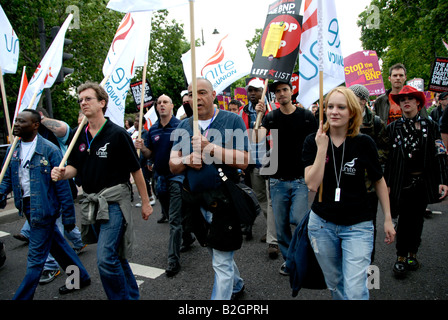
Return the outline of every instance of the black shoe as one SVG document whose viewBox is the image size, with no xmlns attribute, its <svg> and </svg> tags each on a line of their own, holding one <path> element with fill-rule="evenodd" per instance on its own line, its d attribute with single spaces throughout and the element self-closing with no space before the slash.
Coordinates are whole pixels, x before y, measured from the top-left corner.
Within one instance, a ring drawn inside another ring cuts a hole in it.
<svg viewBox="0 0 448 320">
<path fill-rule="evenodd" d="M 12 236 L 14 237 L 14 238 L 21 241 L 28 243 L 29 243 L 29 239 L 23 235 L 21 234 L 16 234 Z"/>
<path fill-rule="evenodd" d="M 67 294 L 72 292 L 76 290 L 78 290 L 74 288 L 70 289 L 69 289 L 65 286 L 67 285 L 63 285 L 63 286 L 59 288 L 59 293 L 63 295 L 63 294 Z M 90 285 L 91 284 L 91 280 L 89 277 L 89 279 L 85 281 L 80 283 L 80 287 L 79 289 L 81 289 Z"/>
<path fill-rule="evenodd" d="M 410 253 L 409 253 L 407 258 L 406 265 L 407 269 L 411 271 L 415 271 L 420 268 L 420 264 L 418 261 L 416 257 L 416 254 Z"/>
<path fill-rule="evenodd" d="M 186 239 L 184 239 L 180 248 L 180 252 L 186 252 L 190 250 L 191 246 L 191 244 L 193 244 L 196 239 L 195 236 L 191 235 L 189 236 L 187 236 Z"/>
<path fill-rule="evenodd" d="M 231 300 L 239 300 L 242 296 L 244 294 L 245 286 L 244 284 L 240 291 L 233 293 L 232 293 L 230 301 Z"/>
<path fill-rule="evenodd" d="M 398 256 L 396 261 L 393 267 L 393 271 L 395 275 L 398 278 L 404 278 L 407 272 L 407 265 L 406 267 L 407 258 L 402 256 Z"/>
<path fill-rule="evenodd" d="M 177 274 L 180 270 L 181 267 L 179 263 L 177 262 L 171 262 L 168 267 L 165 271 L 167 277 L 172 277 Z"/>
<path fill-rule="evenodd" d="M 168 219 L 164 216 L 162 216 L 158 221 L 157 219 L 157 223 L 167 223 L 168 221 Z"/>
<path fill-rule="evenodd" d="M 51 282 L 58 276 L 61 274 L 60 270 L 59 269 L 57 270 L 45 270 L 43 271 L 39 281 L 39 284 L 44 285 L 42 284 L 47 284 Z"/>
</svg>

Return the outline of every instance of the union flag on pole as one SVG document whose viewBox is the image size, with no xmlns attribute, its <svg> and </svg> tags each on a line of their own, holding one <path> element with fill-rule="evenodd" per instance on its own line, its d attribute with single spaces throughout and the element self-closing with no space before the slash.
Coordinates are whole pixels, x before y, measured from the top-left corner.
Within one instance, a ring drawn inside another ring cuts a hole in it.
<svg viewBox="0 0 448 320">
<path fill-rule="evenodd" d="M 325 94 L 345 81 L 344 66 L 338 22 L 334 0 L 325 0 L 325 6 L 322 5 L 323 0 L 305 0 L 305 6 L 302 29 L 302 38 L 300 46 L 299 63 L 299 94 L 297 99 L 306 109 L 319 98 L 319 71 L 323 71 L 323 94 Z"/>
<path fill-rule="evenodd" d="M 244 42 L 237 39 L 228 34 L 221 38 L 217 38 L 218 41 L 212 41 L 204 46 L 196 48 L 196 74 L 207 79 L 211 82 L 216 93 L 220 93 L 235 81 L 249 74 L 252 66 L 252 61 L 250 55 Z M 191 50 L 181 56 L 185 75 L 189 84 L 192 80 L 191 55 Z"/>
<path fill-rule="evenodd" d="M 39 64 L 28 84 L 27 88 L 24 94 L 19 111 L 19 113 L 27 108 L 35 109 L 38 103 L 44 88 L 50 88 L 54 83 L 58 74 L 59 74 L 62 64 L 64 41 L 66 32 L 74 15 L 69 14 L 52 43 L 50 47 Z M 31 100 L 35 93 L 37 93 L 36 99 L 31 106 Z"/>
<path fill-rule="evenodd" d="M 105 84 L 105 89 L 109 96 L 109 100 L 106 115 L 115 123 L 120 126 L 124 126 L 124 122 L 125 100 L 130 87 L 130 82 L 134 75 L 136 66 L 142 66 L 147 62 L 151 28 L 151 12 L 132 12 L 125 15 L 118 28 L 111 45 L 103 66 L 103 75 L 108 78 Z"/>
<path fill-rule="evenodd" d="M 18 62 L 19 56 L 19 40 L 8 19 L 1 5 L 0 6 L 0 65 L 3 74 L 8 73 L 16 73 L 17 69 Z"/>
<path fill-rule="evenodd" d="M 190 1 L 195 1 L 193 0 L 150 0 L 152 1 L 144 0 L 110 0 L 108 3 L 107 8 L 117 11 L 123 12 L 148 11 L 154 11 L 171 8 L 179 6 L 186 4 Z"/>
</svg>

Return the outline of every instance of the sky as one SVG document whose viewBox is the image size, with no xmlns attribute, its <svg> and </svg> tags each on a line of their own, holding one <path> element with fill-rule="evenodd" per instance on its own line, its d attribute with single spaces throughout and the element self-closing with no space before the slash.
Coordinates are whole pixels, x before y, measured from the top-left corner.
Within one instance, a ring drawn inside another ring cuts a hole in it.
<svg viewBox="0 0 448 320">
<path fill-rule="evenodd" d="M 268 6 L 276 0 L 194 0 L 194 11 L 195 39 L 202 39 L 202 33 L 205 42 L 215 36 L 212 34 L 215 29 L 222 35 L 229 33 L 237 35 L 245 40 L 250 40 L 254 37 L 256 28 L 263 29 L 265 24 Z M 335 0 L 340 28 L 342 52 L 343 56 L 345 57 L 362 49 L 360 39 L 360 29 L 356 23 L 359 14 L 367 8 L 370 4 L 371 0 Z M 185 36 L 189 41 L 190 37 L 190 14 L 189 5 L 184 5 L 179 7 L 169 9 L 169 18 L 174 19 L 179 23 L 183 23 Z M 301 14 L 303 14 L 304 0 L 302 2 Z"/>
</svg>

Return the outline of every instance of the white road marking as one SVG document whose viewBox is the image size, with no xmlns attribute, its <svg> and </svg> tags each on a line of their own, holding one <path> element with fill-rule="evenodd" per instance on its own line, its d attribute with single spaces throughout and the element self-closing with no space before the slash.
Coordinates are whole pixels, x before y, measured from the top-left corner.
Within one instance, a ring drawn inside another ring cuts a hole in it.
<svg viewBox="0 0 448 320">
<path fill-rule="evenodd" d="M 153 267 L 146 266 L 134 263 L 129 263 L 131 268 L 134 275 L 141 276 L 147 278 L 154 279 L 165 273 L 165 270 Z"/>
<path fill-rule="evenodd" d="M 11 234 L 1 231 L 0 232 L 0 239 L 1 237 L 5 237 L 9 235 Z"/>
</svg>

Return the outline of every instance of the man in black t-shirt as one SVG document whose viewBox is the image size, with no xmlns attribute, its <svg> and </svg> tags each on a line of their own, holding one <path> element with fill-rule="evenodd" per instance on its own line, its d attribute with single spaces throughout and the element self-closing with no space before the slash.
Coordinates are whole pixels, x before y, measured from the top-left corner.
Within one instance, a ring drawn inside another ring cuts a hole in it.
<svg viewBox="0 0 448 320">
<path fill-rule="evenodd" d="M 290 224 L 298 225 L 308 209 L 308 189 L 304 180 L 304 168 L 302 160 L 302 154 L 303 142 L 308 135 L 317 131 L 318 125 L 314 115 L 308 110 L 298 108 L 292 104 L 292 84 L 283 82 L 273 82 L 269 91 L 274 92 L 280 108 L 272 111 L 265 116 L 258 132 L 257 142 L 270 130 L 273 143 L 270 158 L 277 159 L 277 163 L 271 160 L 270 167 L 277 167 L 276 172 L 270 176 L 270 191 L 272 206 L 276 224 L 277 238 L 282 255 L 285 261 L 292 236 Z M 288 274 L 283 263 L 279 272 L 284 275 Z"/>
<path fill-rule="evenodd" d="M 152 211 L 138 156 L 131 138 L 124 128 L 118 126 L 104 116 L 107 107 L 108 97 L 107 93 L 102 87 L 95 83 L 85 83 L 78 88 L 79 100 L 82 111 L 89 122 L 82 130 L 69 157 L 67 167 L 63 168 L 59 167 L 52 170 L 52 179 L 57 180 L 73 178 L 76 174 L 81 177 L 83 191 L 86 195 L 85 199 L 81 205 L 82 209 L 82 220 L 83 240 L 88 243 L 98 242 L 97 251 L 99 272 L 105 292 L 109 299 L 114 300 L 139 299 L 138 287 L 127 259 L 132 248 L 133 236 L 130 196 L 130 190 L 127 184 L 131 173 L 142 200 L 142 218 L 147 220 Z M 89 233 L 93 228 L 95 232 Z"/>
</svg>

